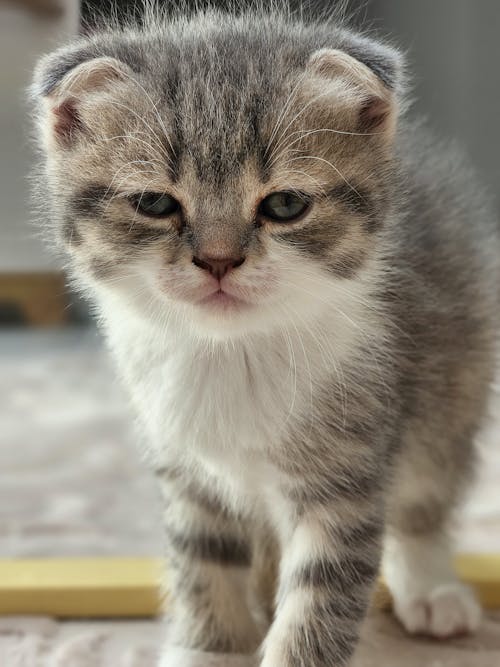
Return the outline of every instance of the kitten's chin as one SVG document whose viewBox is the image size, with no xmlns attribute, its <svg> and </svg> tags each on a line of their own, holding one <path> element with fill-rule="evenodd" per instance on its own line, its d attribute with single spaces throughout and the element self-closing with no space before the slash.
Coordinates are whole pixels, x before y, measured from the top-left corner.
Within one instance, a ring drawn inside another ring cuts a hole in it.
<svg viewBox="0 0 500 667">
<path fill-rule="evenodd" d="M 195 307 L 203 309 L 208 312 L 212 312 L 217 315 L 218 314 L 236 313 L 245 310 L 251 309 L 254 305 L 224 291 L 219 289 L 198 301 L 195 305 Z"/>
<path fill-rule="evenodd" d="M 260 310 L 257 306 L 230 298 L 216 297 L 204 303 L 192 306 L 190 310 L 192 328 L 197 337 L 219 340 L 226 340 L 244 337 L 252 333 L 265 331 L 269 326 Z"/>
<path fill-rule="evenodd" d="M 191 329 L 197 337 L 221 341 L 242 338 L 254 334 L 268 333 L 279 326 L 275 316 L 275 311 L 267 304 L 258 304 L 242 300 L 228 294 L 214 294 L 188 307 L 188 312 L 183 309 Z"/>
</svg>

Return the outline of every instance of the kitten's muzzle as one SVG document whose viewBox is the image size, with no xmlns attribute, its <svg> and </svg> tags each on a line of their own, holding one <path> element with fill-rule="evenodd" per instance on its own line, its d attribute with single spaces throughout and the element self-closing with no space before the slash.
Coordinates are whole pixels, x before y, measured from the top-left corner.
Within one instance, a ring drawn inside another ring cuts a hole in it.
<svg viewBox="0 0 500 667">
<path fill-rule="evenodd" d="M 215 258 L 203 255 L 201 256 L 193 256 L 192 262 L 200 268 L 207 271 L 218 280 L 221 280 L 230 270 L 237 268 L 243 264 L 245 260 L 245 257 L 234 258 L 230 257 L 220 258 Z"/>
</svg>

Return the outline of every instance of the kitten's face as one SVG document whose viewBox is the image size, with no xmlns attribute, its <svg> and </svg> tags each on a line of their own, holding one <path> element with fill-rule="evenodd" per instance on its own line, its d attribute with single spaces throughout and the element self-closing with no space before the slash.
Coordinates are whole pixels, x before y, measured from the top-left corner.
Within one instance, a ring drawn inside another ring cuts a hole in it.
<svg viewBox="0 0 500 667">
<path fill-rule="evenodd" d="M 48 94 L 42 124 L 48 156 L 47 167 L 49 190 L 60 239 L 69 253 L 77 276 L 99 294 L 112 294 L 142 317 L 159 325 L 168 319 L 187 324 L 197 335 L 219 338 L 306 324 L 340 296 L 368 265 L 388 206 L 388 172 L 395 113 L 391 93 L 368 68 L 337 50 L 322 50 L 290 62 L 269 59 L 263 64 L 233 43 L 218 60 L 210 48 L 221 53 L 225 45 L 197 44 L 190 60 L 164 66 L 155 58 L 142 72 L 134 72 L 121 61 L 110 57 L 93 58 L 72 69 Z"/>
</svg>

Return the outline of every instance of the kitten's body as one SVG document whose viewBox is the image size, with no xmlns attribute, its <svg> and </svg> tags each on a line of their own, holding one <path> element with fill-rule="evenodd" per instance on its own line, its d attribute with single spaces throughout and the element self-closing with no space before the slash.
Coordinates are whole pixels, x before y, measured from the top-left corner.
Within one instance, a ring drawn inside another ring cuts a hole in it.
<svg viewBox="0 0 500 667">
<path fill-rule="evenodd" d="M 333 25 L 302 25 L 278 16 L 236 19 L 216 14 L 142 33 L 104 35 L 44 62 L 38 83 L 49 103 L 48 184 L 64 201 L 56 222 L 66 221 L 66 241 L 82 284 L 91 292 L 146 434 L 150 458 L 161 477 L 168 505 L 165 517 L 175 589 L 175 618 L 163 665 L 247 664 L 266 632 L 262 667 L 341 667 L 350 657 L 378 567 L 383 530 L 386 526 L 385 573 L 395 598 L 396 612 L 409 630 L 443 636 L 475 627 L 479 615 L 474 601 L 451 574 L 446 534 L 450 518 L 473 463 L 473 438 L 484 416 L 494 365 L 498 302 L 498 229 L 473 182 L 453 154 L 440 159 L 419 128 L 403 123 L 393 139 L 394 101 L 399 94 L 397 54 Z M 187 216 L 178 226 L 139 221 L 109 195 L 119 169 L 150 159 L 149 174 L 126 173 L 125 193 L 139 192 L 168 177 L 158 172 L 159 141 L 174 145 L 169 190 L 178 192 Z M 244 225 L 252 191 L 316 188 L 314 208 L 304 223 Z M 204 274 L 198 257 L 204 247 L 221 248 L 233 258 L 245 247 L 245 264 L 219 282 L 253 305 L 222 303 L 211 310 L 188 303 Z M 260 565 L 267 548 L 281 555 L 276 615 L 269 632 L 262 614 L 246 603 L 250 564 Z M 110 152 L 105 145 L 119 137 L 125 144 Z M 358 100 L 364 131 L 356 131 Z M 307 144 L 294 154 L 296 136 Z M 319 101 L 327 93 L 334 111 Z"/>
</svg>

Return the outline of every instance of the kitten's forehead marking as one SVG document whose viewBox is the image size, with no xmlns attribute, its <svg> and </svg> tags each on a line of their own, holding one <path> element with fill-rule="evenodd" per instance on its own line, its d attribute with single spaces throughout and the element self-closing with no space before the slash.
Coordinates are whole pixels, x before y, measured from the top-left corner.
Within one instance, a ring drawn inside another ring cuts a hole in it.
<svg viewBox="0 0 500 667">
<path fill-rule="evenodd" d="M 231 43 L 221 45 L 215 40 L 206 45 L 195 43 L 188 59 L 179 56 L 165 73 L 162 95 L 167 107 L 172 110 L 171 140 L 176 150 L 177 160 L 173 176 L 174 180 L 178 179 L 184 157 L 188 157 L 200 181 L 209 181 L 219 188 L 250 158 L 257 165 L 262 181 L 267 181 L 269 174 L 266 162 L 266 151 L 269 138 L 268 128 L 279 116 L 282 109 L 279 104 L 282 73 L 269 62 L 256 64 L 256 56 L 241 45 Z M 219 58 L 213 58 L 216 51 Z"/>
</svg>

